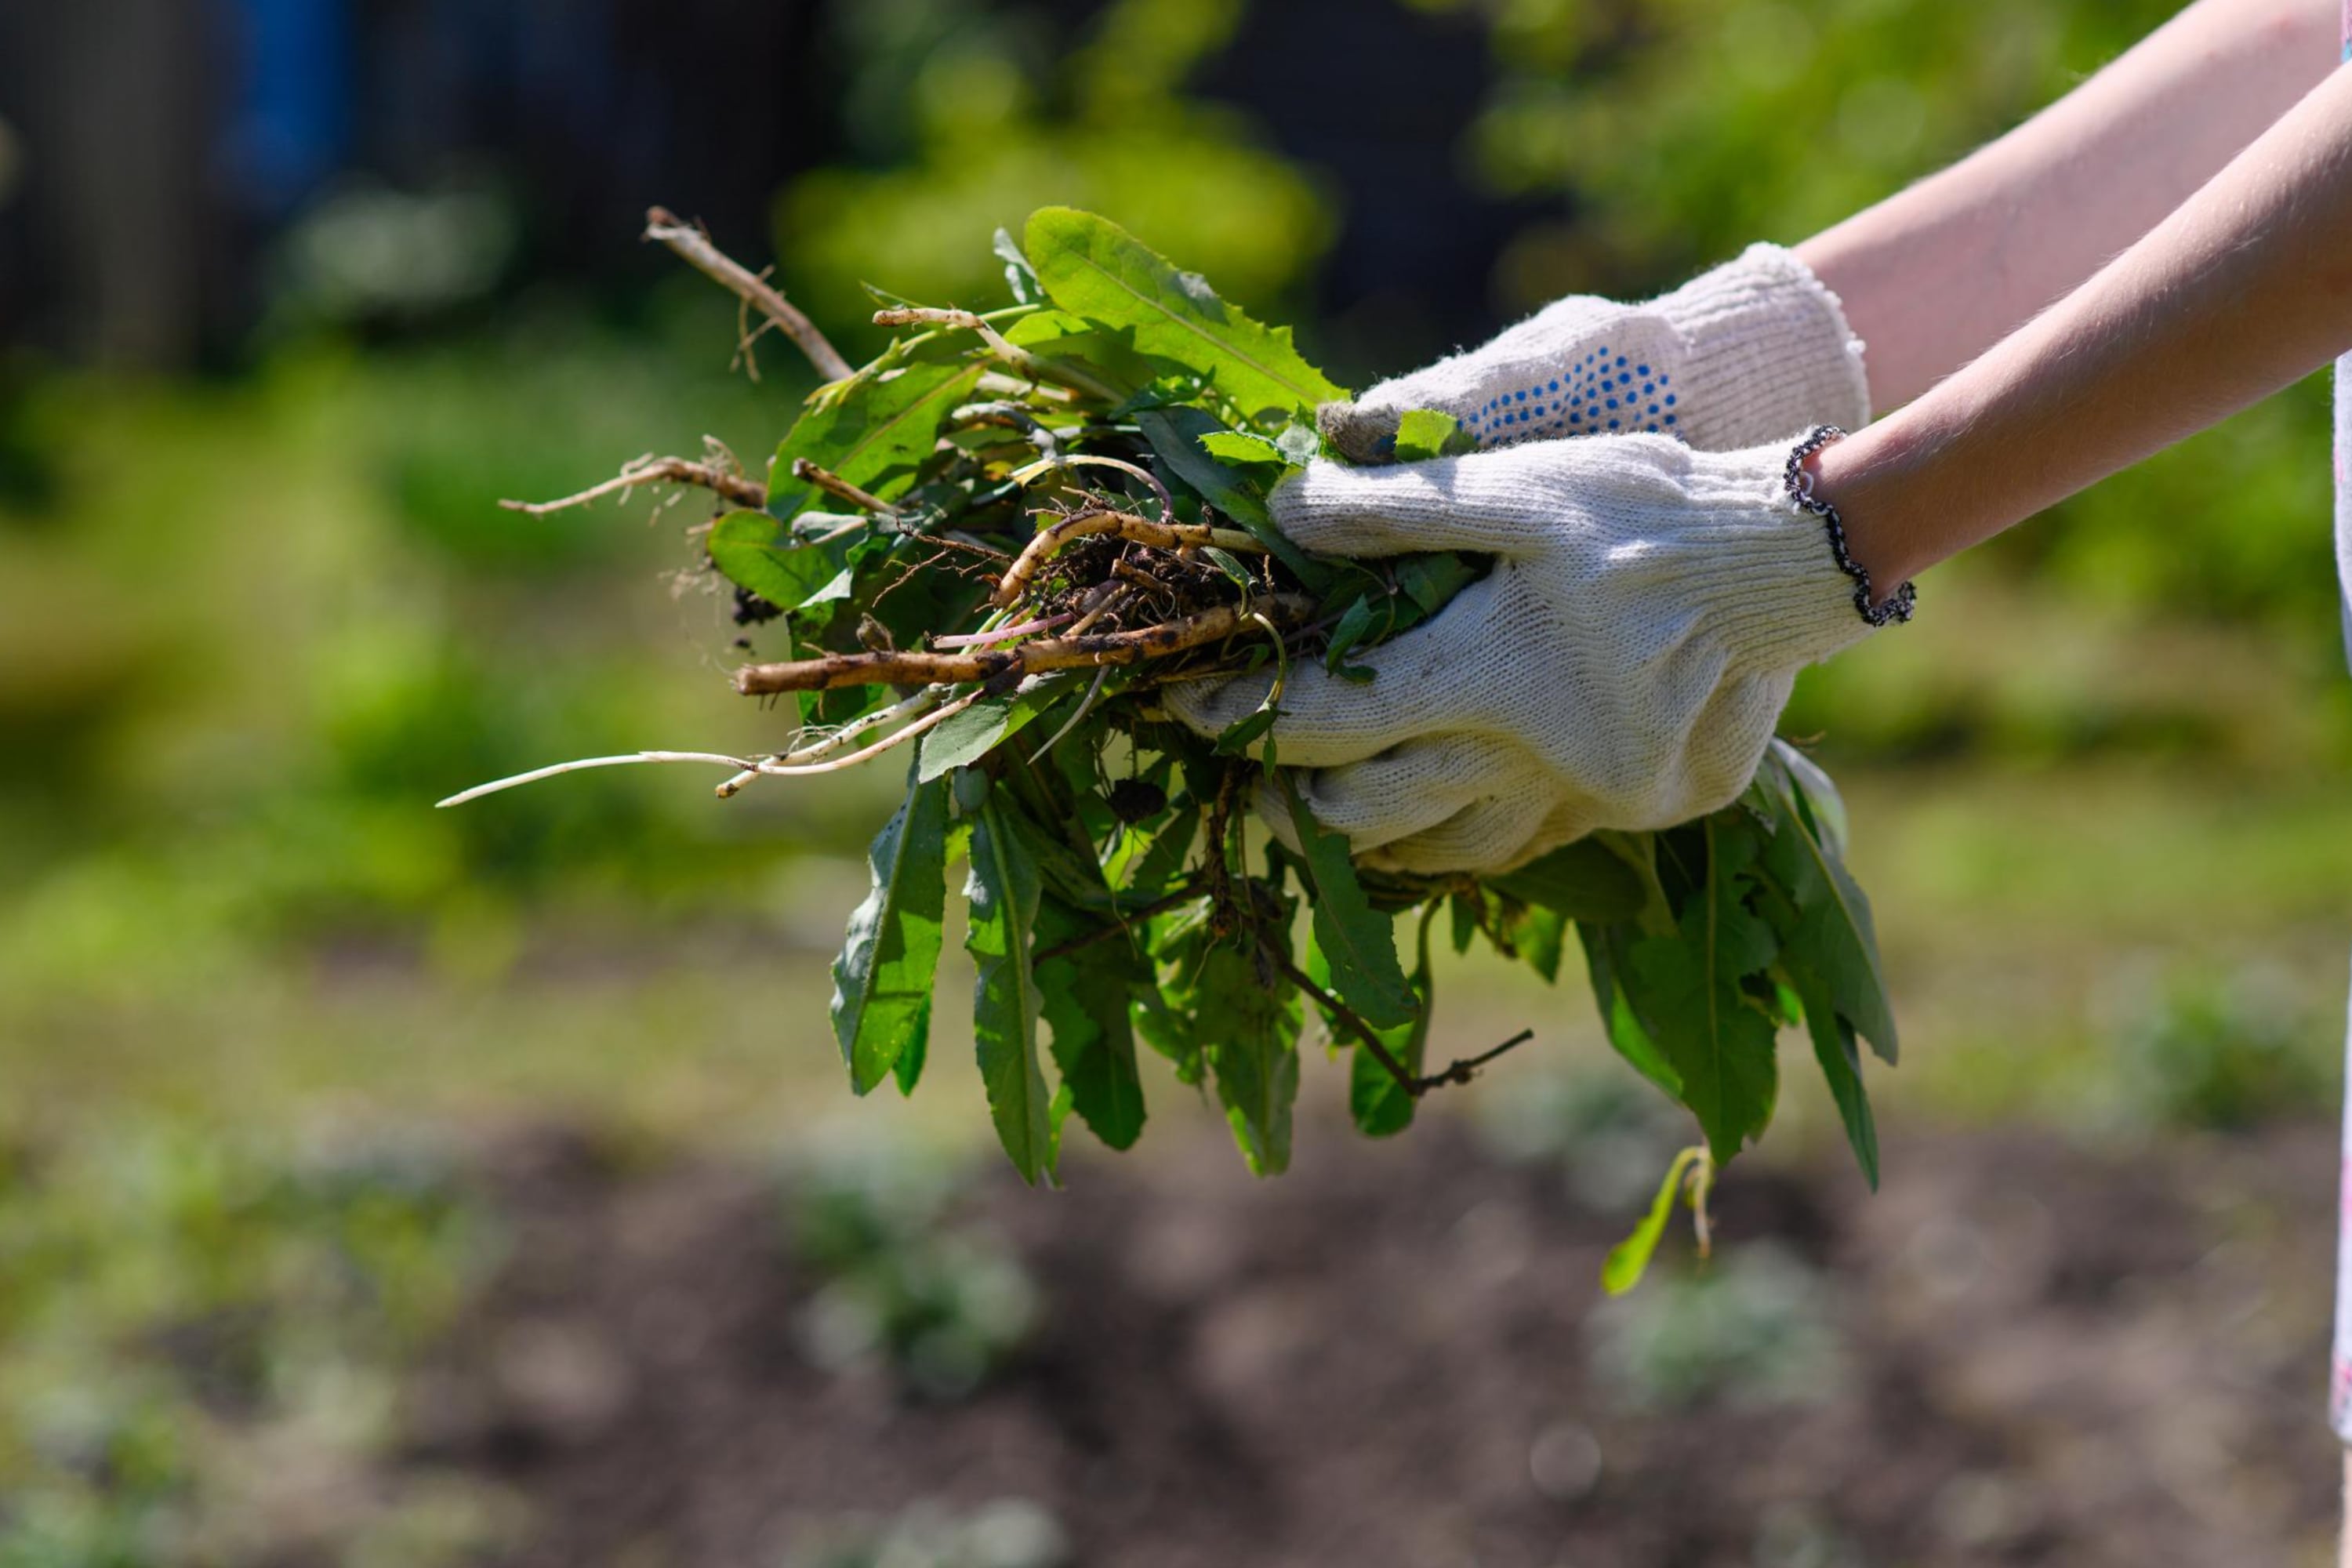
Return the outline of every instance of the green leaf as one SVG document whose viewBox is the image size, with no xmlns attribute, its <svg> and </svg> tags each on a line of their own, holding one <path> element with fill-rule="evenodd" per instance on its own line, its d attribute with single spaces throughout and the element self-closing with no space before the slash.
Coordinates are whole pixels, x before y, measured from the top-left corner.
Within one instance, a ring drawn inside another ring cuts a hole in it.
<svg viewBox="0 0 2352 1568">
<path fill-rule="evenodd" d="M 1586 954 L 1591 986 L 1611 1046 L 1624 1059 L 1678 1104 L 1683 1099 L 1681 1077 L 1637 1016 L 1617 978 L 1623 970 L 1635 935 L 1632 928 L 1622 926 L 1601 927 L 1580 923 L 1577 930 Z"/>
<path fill-rule="evenodd" d="M 1557 910 L 1538 906 L 1526 906 L 1516 911 L 1506 927 L 1512 944 L 1520 958 L 1530 965 L 1548 984 L 1556 983 L 1564 949 L 1568 918 Z"/>
<path fill-rule="evenodd" d="M 1673 1160 L 1648 1211 L 1631 1234 L 1612 1249 L 1605 1260 L 1601 1278 L 1604 1289 L 1612 1296 L 1624 1294 L 1639 1283 L 1655 1252 L 1687 1170 L 1693 1161 L 1704 1155 L 1700 1148 L 1681 1150 Z"/>
<path fill-rule="evenodd" d="M 1227 431 L 1226 426 L 1204 410 L 1186 405 L 1140 411 L 1135 416 L 1137 425 L 1160 462 L 1218 510 L 1245 525 L 1268 523 L 1262 488 L 1211 455 L 1201 443 L 1204 438 Z"/>
<path fill-rule="evenodd" d="M 1778 1089 L 1772 1020 L 1749 1001 L 1742 982 L 1769 969 L 1778 948 L 1772 931 L 1744 901 L 1743 883 L 1759 847 L 1757 834 L 1738 828 L 1746 815 L 1734 810 L 1702 819 L 1707 852 L 1706 879 L 1686 899 L 1675 938 L 1645 938 L 1633 944 L 1625 972 L 1617 976 L 1639 1016 L 1671 1061 L 1681 1082 L 1683 1101 L 1699 1120 L 1717 1165 L 1726 1164 L 1769 1121 Z"/>
<path fill-rule="evenodd" d="M 1135 422 L 1161 463 L 1211 504 L 1252 534 L 1311 592 L 1322 594 L 1335 576 L 1333 568 L 1303 552 L 1271 523 L 1263 482 L 1222 463 L 1200 446 L 1202 439 L 1227 429 L 1211 415 L 1199 408 L 1180 406 L 1138 412 Z"/>
<path fill-rule="evenodd" d="M 1773 765 L 1773 758 L 1760 775 L 1775 805 L 1773 829 L 1764 852 L 1763 868 L 1785 896 L 1793 915 L 1784 917 L 1780 935 L 1784 963 L 1801 994 L 1817 987 L 1843 1019 L 1890 1065 L 1897 1059 L 1899 1043 L 1868 900 L 1826 837 L 1814 826 L 1822 814 L 1808 814 L 1804 796 L 1791 773 Z"/>
<path fill-rule="evenodd" d="M 856 1094 L 865 1095 L 911 1054 L 916 1064 L 904 1082 L 909 1087 L 926 1049 L 935 973 L 942 942 L 948 814 L 948 786 L 943 781 L 915 784 L 868 850 L 873 889 L 850 919 L 845 947 L 832 968 L 835 989 L 831 1012 L 835 1037 Z"/>
<path fill-rule="evenodd" d="M 920 461 L 930 453 L 946 416 L 969 395 L 982 371 L 978 364 L 911 359 L 900 345 L 846 380 L 818 390 L 781 443 L 771 468 L 768 510 L 780 517 L 790 517 L 819 492 L 792 476 L 794 459 L 804 458 L 886 500 L 907 487 Z"/>
<path fill-rule="evenodd" d="M 706 549 L 714 566 L 731 582 L 787 612 L 818 600 L 828 585 L 838 582 L 842 594 L 847 593 L 848 574 L 843 568 L 841 552 L 811 543 L 781 543 L 785 527 L 768 512 L 742 510 L 728 513 L 714 523 L 706 538 Z"/>
<path fill-rule="evenodd" d="M 982 699 L 940 722 L 920 739 L 918 776 L 926 781 L 975 763 L 1068 693 L 1073 684 L 1063 672 L 1027 679 L 1019 689 L 1003 697 Z"/>
<path fill-rule="evenodd" d="M 1268 696 L 1255 710 L 1227 726 L 1216 738 L 1213 751 L 1222 755 L 1239 755 L 1266 734 L 1279 717 L 1279 710 L 1274 700 L 1274 693 L 1270 689 Z"/>
<path fill-rule="evenodd" d="M 1381 613 L 1371 597 L 1359 597 L 1350 604 L 1333 630 L 1325 655 L 1325 668 L 1332 673 L 1359 684 L 1374 679 L 1374 672 L 1367 667 L 1345 664 L 1346 656 L 1368 634 Z"/>
<path fill-rule="evenodd" d="M 1359 1043 L 1350 1063 L 1349 1110 L 1356 1126 L 1368 1136 L 1386 1137 L 1404 1130 L 1412 1121 L 1416 1100 L 1379 1059 Z M 1433 1006 L 1433 973 L 1431 960 L 1430 931 L 1436 907 L 1434 902 L 1424 909 L 1417 934 L 1417 964 L 1410 982 L 1419 1000 L 1419 1011 L 1412 1022 L 1399 1028 L 1380 1030 L 1382 1044 L 1411 1075 L 1418 1076 L 1423 1071 Z"/>
<path fill-rule="evenodd" d="M 1288 328 L 1266 328 L 1222 300 L 1198 275 L 1181 272 L 1118 226 L 1093 214 L 1050 206 L 1031 216 L 1024 247 L 1049 296 L 1063 309 L 1113 328 L 1132 327 L 1137 351 L 1173 362 L 1212 380 L 1217 390 L 1252 417 L 1312 419 L 1318 405 L 1347 395 L 1297 353 Z"/>
<path fill-rule="evenodd" d="M 1248 468 L 1271 467 L 1285 474 L 1295 467 L 1289 456 L 1271 438 L 1255 433 L 1221 429 L 1200 436 L 1200 447 L 1222 462 Z"/>
<path fill-rule="evenodd" d="M 1452 415 L 1431 409 L 1408 410 L 1401 416 L 1393 446 L 1393 460 L 1400 462 L 1420 461 L 1444 456 L 1459 455 L 1476 449 L 1476 442 L 1462 430 L 1458 420 Z"/>
<path fill-rule="evenodd" d="M 1566 845 L 1513 870 L 1485 879 L 1488 885 L 1522 901 L 1554 910 L 1575 921 L 1608 923 L 1633 919 L 1641 913 L 1650 896 L 1640 876 L 1619 855 L 1589 837 Z"/>
<path fill-rule="evenodd" d="M 1041 896 L 1038 871 L 1004 821 L 1004 808 L 992 793 L 980 807 L 972 823 L 967 893 L 971 902 L 966 947 L 976 967 L 973 1031 L 981 1072 L 999 1140 L 1025 1182 L 1051 1176 L 1056 1160 L 1050 1096 L 1039 1062 L 1037 1035 L 1042 1002 L 1032 969 L 1034 930 Z"/>
<path fill-rule="evenodd" d="M 1880 1157 L 1874 1120 L 1861 1074 L 1861 1065 L 1853 1029 L 1837 1012 L 1830 997 L 1816 985 L 1799 988 L 1799 997 L 1816 1058 L 1835 1102 L 1850 1144 L 1871 1190 L 1877 1190 L 1880 1180 Z"/>
<path fill-rule="evenodd" d="M 1226 943 L 1211 944 L 1190 991 L 1202 1055 L 1237 1142 L 1252 1172 L 1263 1177 L 1286 1171 L 1290 1160 L 1294 1108 L 1300 1077 L 1297 1043 L 1301 1019 L 1298 993 L 1289 984 L 1268 985 L 1260 978 L 1249 955 Z"/>
<path fill-rule="evenodd" d="M 1788 742 L 1777 736 L 1770 742 L 1768 768 L 1775 763 L 1784 773 L 1818 837 L 1833 856 L 1842 858 L 1848 850 L 1849 826 L 1847 810 L 1838 788 L 1824 770 Z"/>
<path fill-rule="evenodd" d="M 1373 910 L 1359 881 L 1345 836 L 1322 828 L 1309 813 L 1287 773 L 1276 776 L 1306 861 L 1306 873 L 1313 887 L 1312 922 L 1316 943 L 1331 965 L 1333 992 L 1376 1029 L 1402 1026 L 1412 1022 L 1419 1005 L 1402 973 L 1396 955 L 1392 918 Z"/>
<path fill-rule="evenodd" d="M 1404 557 L 1396 565 L 1398 584 L 1425 616 L 1435 616 L 1462 589 L 1483 575 L 1483 569 L 1464 556 L 1451 552 L 1437 552 Z"/>
<path fill-rule="evenodd" d="M 1035 972 L 1054 1056 L 1069 1105 L 1105 1144 L 1121 1151 L 1133 1145 L 1147 1119 L 1129 1009 L 1135 994 L 1150 978 L 1122 934 L 1112 934 L 1072 953 L 1038 962 Z M 1041 901 L 1035 936 L 1041 952 L 1101 930 L 1105 922 L 1087 917 L 1058 900 L 1048 897 Z"/>
<path fill-rule="evenodd" d="M 1007 228 L 1000 226 L 993 232 L 992 252 L 1004 262 L 1004 272 L 1009 291 L 1016 303 L 1024 304 L 1035 303 L 1043 298 L 1043 289 L 1033 267 Z"/>
</svg>

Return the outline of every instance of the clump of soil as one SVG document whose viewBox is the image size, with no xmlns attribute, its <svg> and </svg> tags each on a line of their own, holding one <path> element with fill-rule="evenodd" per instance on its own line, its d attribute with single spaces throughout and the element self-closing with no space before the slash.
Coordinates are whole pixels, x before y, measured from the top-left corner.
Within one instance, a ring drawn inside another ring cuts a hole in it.
<svg viewBox="0 0 2352 1568">
<path fill-rule="evenodd" d="M 708 1160 L 633 1171 L 561 1134 L 515 1140 L 491 1163 L 514 1250 L 480 1309 L 412 1389 L 412 1463 L 493 1474 L 532 1505 L 516 1563 L 791 1564 L 866 1522 L 1025 1499 L 1075 1563 L 1161 1568 L 1253 1563 L 1513 1565 L 2222 1564 L 2284 1563 L 2320 1548 L 2332 1526 L 2337 1454 L 2321 1418 L 2336 1156 L 2332 1129 L 2299 1124 L 2241 1139 L 2097 1152 L 2032 1131 L 1958 1135 L 1906 1128 L 1877 1198 L 1839 1161 L 1738 1167 L 1721 1192 L 1712 1268 L 1665 1260 L 1629 1302 L 1603 1303 L 1595 1277 L 1628 1212 L 1587 1204 L 1559 1158 L 1507 1159 L 1461 1113 L 1435 1109 L 1408 1137 L 1381 1144 L 1313 1127 L 1292 1175 L 1262 1184 L 1239 1172 L 1213 1131 L 1169 1139 L 1157 1155 L 1078 1163 L 1065 1194 L 1029 1193 L 1003 1170 L 967 1183 L 946 1225 L 1015 1258 L 1036 1293 L 1026 1338 L 969 1394 L 925 1393 L 887 1357 L 828 1363 L 807 1330 L 824 1280 L 795 1247 L 789 1194 L 768 1173 Z"/>
</svg>

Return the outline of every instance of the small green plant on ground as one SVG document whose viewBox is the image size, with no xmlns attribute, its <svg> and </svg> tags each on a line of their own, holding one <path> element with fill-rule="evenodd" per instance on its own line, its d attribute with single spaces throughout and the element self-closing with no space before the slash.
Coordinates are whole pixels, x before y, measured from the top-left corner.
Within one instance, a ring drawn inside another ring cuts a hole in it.
<svg viewBox="0 0 2352 1568">
<path fill-rule="evenodd" d="M 289 1559 L 325 1550 L 394 1550 L 402 1562 L 458 1561 L 494 1541 L 506 1518 L 495 1495 L 471 1483 L 413 1474 L 391 1488 L 356 1485 L 397 1439 L 395 1381 L 408 1360 L 452 1321 L 488 1258 L 485 1219 L 436 1154 L 409 1148 L 319 1155 L 116 1124 L 108 1136 L 51 1150 L 0 1152 L 0 1565 L 132 1564 Z"/>
</svg>

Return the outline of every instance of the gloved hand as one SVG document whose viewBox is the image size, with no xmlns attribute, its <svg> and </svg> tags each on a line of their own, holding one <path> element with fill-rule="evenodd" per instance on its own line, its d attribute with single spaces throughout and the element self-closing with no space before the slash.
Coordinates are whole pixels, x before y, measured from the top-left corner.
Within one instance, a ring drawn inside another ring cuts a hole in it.
<svg viewBox="0 0 2352 1568">
<path fill-rule="evenodd" d="M 1723 455 L 1700 452 L 1662 435 L 1542 442 L 1453 458 L 1365 468 L 1317 460 L 1274 493 L 1275 520 L 1308 551 L 1360 558 L 1448 549 L 1492 554 L 1496 563 L 1425 625 L 1355 657 L 1375 678 L 1357 685 L 1315 666 L 1291 668 L 1272 731 L 1278 765 L 1297 768 L 1303 799 L 1320 824 L 1345 834 L 1367 866 L 1427 874 L 1504 870 L 1597 828 L 1665 828 L 1731 803 L 1754 775 L 1798 670 L 1857 641 L 1870 631 L 1825 522 L 1790 500 L 1785 479 L 1793 440 Z M 1163 687 L 1164 706 L 1193 729 L 1213 736 L 1260 706 L 1271 675 Z M 1286 812 L 1260 802 L 1277 835 L 1291 837 Z"/>
<path fill-rule="evenodd" d="M 1480 347 L 1370 388 L 1355 403 L 1327 405 L 1320 423 L 1336 447 L 1360 463 L 1387 460 L 1401 415 L 1417 407 L 1452 413 L 1482 447 L 1544 437 L 1652 432 L 1673 434 L 1705 450 L 1735 449 L 1799 433 L 1822 422 L 1856 429 L 1869 419 L 1869 400 L 1860 342 L 1853 338 L 1837 299 L 1791 251 L 1759 243 L 1737 258 L 1648 303 L 1629 305 L 1585 295 L 1563 299 Z"/>
</svg>

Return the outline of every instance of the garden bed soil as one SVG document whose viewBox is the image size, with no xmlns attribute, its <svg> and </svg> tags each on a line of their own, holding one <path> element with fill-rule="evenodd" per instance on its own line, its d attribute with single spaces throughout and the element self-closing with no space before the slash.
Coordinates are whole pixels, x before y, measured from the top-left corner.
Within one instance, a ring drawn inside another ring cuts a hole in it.
<svg viewBox="0 0 2352 1568">
<path fill-rule="evenodd" d="M 481 1305 L 413 1385 L 407 1463 L 492 1475 L 529 1505 L 512 1563 L 782 1566 L 822 1561 L 819 1543 L 1022 1499 L 1077 1563 L 1165 1568 L 1255 1563 L 1502 1568 L 1881 1564 L 2253 1565 L 2324 1559 L 2338 1466 L 2322 1418 L 2336 1142 L 2323 1125 L 2101 1152 L 2040 1132 L 1890 1132 L 1886 1189 L 1873 1199 L 1843 1161 L 1737 1166 L 1720 1194 L 1712 1295 L 1677 1240 L 1634 1297 L 1605 1304 L 1595 1279 L 1630 1210 L 1585 1202 L 1562 1159 L 1507 1160 L 1453 1114 L 1381 1144 L 1311 1125 L 1291 1175 L 1254 1182 L 1213 1130 L 1177 1134 L 1147 1156 L 1073 1159 L 1064 1193 L 1029 1193 L 1002 1169 L 970 1182 L 954 1220 L 1016 1254 L 1039 1293 L 1034 1328 L 1005 1363 L 966 1397 L 924 1397 L 879 1363 L 827 1371 L 808 1351 L 814 1271 L 796 1258 L 775 1175 L 699 1156 L 647 1168 L 562 1132 L 512 1138 L 489 1163 L 511 1246 Z"/>
</svg>

